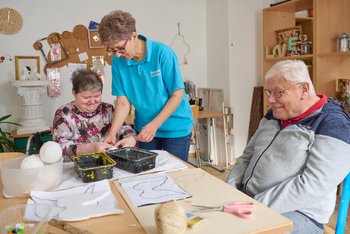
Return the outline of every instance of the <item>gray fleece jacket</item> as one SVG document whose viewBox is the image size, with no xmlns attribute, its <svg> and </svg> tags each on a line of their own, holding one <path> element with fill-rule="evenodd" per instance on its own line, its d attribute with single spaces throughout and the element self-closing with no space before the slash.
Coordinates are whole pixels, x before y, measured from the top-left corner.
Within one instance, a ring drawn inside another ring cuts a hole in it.
<svg viewBox="0 0 350 234">
<path fill-rule="evenodd" d="M 228 183 L 240 190 L 253 197 L 260 202 L 281 213 L 293 211 L 299 211 L 320 223 L 327 223 L 335 207 L 337 186 L 350 171 L 350 116 L 340 108 L 339 104 L 334 101 L 330 101 L 321 108 L 309 116 L 297 122 L 282 129 L 280 120 L 275 120 L 270 110 L 261 121 L 259 127 L 247 146 L 243 153 L 234 166 L 227 179 Z"/>
</svg>

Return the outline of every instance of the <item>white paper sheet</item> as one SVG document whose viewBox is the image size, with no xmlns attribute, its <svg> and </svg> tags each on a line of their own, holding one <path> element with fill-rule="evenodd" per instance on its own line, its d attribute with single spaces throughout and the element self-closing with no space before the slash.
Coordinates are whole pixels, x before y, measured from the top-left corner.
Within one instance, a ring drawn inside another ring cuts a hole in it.
<svg viewBox="0 0 350 234">
<path fill-rule="evenodd" d="M 50 218 L 53 218 L 64 221 L 73 221 L 89 219 L 89 218 L 112 214 L 119 214 L 124 212 L 117 208 L 117 202 L 112 192 L 111 192 L 108 180 L 103 180 L 94 183 L 84 184 L 86 185 L 54 192 L 32 191 L 28 200 L 27 204 L 47 204 L 53 206 L 53 210 L 50 214 Z M 27 217 L 29 219 L 34 219 L 36 214 L 28 212 Z"/>
<path fill-rule="evenodd" d="M 164 173 L 156 173 L 158 174 L 144 175 L 131 178 L 121 179 L 120 178 L 119 182 L 128 195 L 133 204 L 138 207 L 148 205 L 156 204 L 164 202 L 171 201 L 186 199 L 192 196 L 184 190 L 174 182 L 172 178 L 168 176 Z"/>
<path fill-rule="evenodd" d="M 130 177 L 145 174 L 164 171 L 170 171 L 182 169 L 186 169 L 187 165 L 179 159 L 175 158 L 168 153 L 167 151 L 157 150 L 152 150 L 152 152 L 154 152 L 158 154 L 156 158 L 156 165 L 153 169 L 136 174 L 131 173 L 121 169 L 115 168 L 113 172 L 113 179 L 118 179 Z"/>
<path fill-rule="evenodd" d="M 151 173 L 165 171 L 172 171 L 182 169 L 186 169 L 187 165 L 183 162 L 181 160 L 177 159 L 170 155 L 167 151 L 157 150 L 152 150 L 152 152 L 156 152 L 158 154 L 156 158 L 156 165 L 154 169 L 153 169 L 136 174 L 130 173 L 124 170 L 117 168 L 113 168 L 113 176 L 111 180 L 119 179 L 124 178 L 131 177 Z M 74 162 L 66 163 L 65 162 L 63 172 L 64 170 L 62 181 L 56 190 L 60 190 L 74 187 L 79 186 L 86 184 L 81 181 L 81 180 L 76 174 L 74 170 Z"/>
</svg>

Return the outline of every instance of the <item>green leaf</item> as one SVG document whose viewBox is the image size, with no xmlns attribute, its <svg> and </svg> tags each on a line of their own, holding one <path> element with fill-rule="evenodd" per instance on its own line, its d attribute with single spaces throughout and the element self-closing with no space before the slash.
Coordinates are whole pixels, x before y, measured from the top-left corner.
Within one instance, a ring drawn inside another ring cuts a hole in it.
<svg viewBox="0 0 350 234">
<path fill-rule="evenodd" d="M 7 116 L 0 117 L 0 122 L 10 117 L 11 117 L 11 113 L 10 115 L 5 115 Z"/>
<path fill-rule="evenodd" d="M 10 151 L 14 151 L 14 147 L 15 147 L 13 142 L 12 141 L 8 141 L 8 144 L 6 146 L 9 152 Z"/>
<path fill-rule="evenodd" d="M 8 132 L 2 131 L 1 127 L 0 130 L 0 152 L 9 151 L 14 151 L 15 149 L 13 141 L 10 138 L 10 133 Z M 21 124 L 9 121 L 4 121 L 11 117 L 11 113 L 10 115 L 7 115 L 0 117 L 0 124 L 8 124 L 20 126 Z"/>
<path fill-rule="evenodd" d="M 0 152 L 10 151 L 14 151 L 14 143 L 9 139 L 10 135 L 10 133 L 9 132 L 5 132 L 0 129 Z"/>
<path fill-rule="evenodd" d="M 11 122 L 6 122 L 8 121 L 4 122 L 0 122 L 1 123 L 5 123 L 19 126 L 22 125 L 17 123 Z"/>
</svg>

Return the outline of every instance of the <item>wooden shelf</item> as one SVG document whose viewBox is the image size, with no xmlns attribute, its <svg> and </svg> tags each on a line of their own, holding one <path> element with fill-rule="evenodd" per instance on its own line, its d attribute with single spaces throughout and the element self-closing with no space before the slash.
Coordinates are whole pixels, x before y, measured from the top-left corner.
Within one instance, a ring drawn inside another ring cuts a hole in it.
<svg viewBox="0 0 350 234">
<path fill-rule="evenodd" d="M 296 12 L 313 8 L 313 1 L 311 0 L 293 0 L 273 6 L 265 9 L 267 11 L 279 11 L 292 12 Z"/>
<path fill-rule="evenodd" d="M 346 52 L 338 52 L 322 53 L 316 55 L 320 57 L 335 56 L 348 56 L 350 59 L 350 51 Z"/>
<path fill-rule="evenodd" d="M 336 52 L 336 35 L 345 32 L 350 33 L 350 14 L 343 9 L 350 9 L 350 0 L 339 0 L 335 1 L 325 0 L 292 0 L 263 10 L 263 42 L 264 48 L 273 48 L 276 44 L 275 31 L 287 28 L 295 27 L 297 25 L 301 25 L 302 29 L 302 34 L 307 34 L 308 40 L 312 41 L 312 54 L 297 56 L 292 56 L 269 58 L 263 58 L 263 67 L 264 75 L 277 62 L 281 60 L 292 59 L 299 59 L 304 61 L 308 66 L 311 78 L 314 84 L 317 93 L 325 94 L 330 97 L 336 97 L 335 80 L 341 78 L 348 78 L 350 73 L 350 52 Z M 296 12 L 305 11 L 309 13 L 312 8 L 313 17 L 307 17 L 309 14 L 296 14 Z M 267 112 L 267 100 L 264 96 L 264 111 Z"/>
<path fill-rule="evenodd" d="M 296 24 L 298 24 L 311 21 L 314 19 L 311 17 L 296 17 Z"/>
<path fill-rule="evenodd" d="M 277 61 L 291 59 L 295 59 L 304 60 L 313 59 L 313 54 L 307 54 L 309 55 L 305 55 L 289 56 L 281 57 L 269 58 L 264 59 L 267 61 Z"/>
</svg>

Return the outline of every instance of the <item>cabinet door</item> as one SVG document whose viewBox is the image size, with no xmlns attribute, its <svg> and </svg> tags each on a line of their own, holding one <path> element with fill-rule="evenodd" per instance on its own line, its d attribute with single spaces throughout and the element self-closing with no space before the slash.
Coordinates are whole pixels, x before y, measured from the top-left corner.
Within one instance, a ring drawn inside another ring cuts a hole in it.
<svg viewBox="0 0 350 234">
<path fill-rule="evenodd" d="M 317 37 L 315 41 L 316 45 L 316 59 L 315 63 L 316 71 L 315 75 L 316 77 L 316 84 L 315 86 L 318 93 L 323 93 L 330 97 L 333 97 L 343 101 L 343 90 L 337 89 L 337 80 L 350 80 L 350 51 L 346 52 L 337 52 L 337 43 L 336 36 L 345 33 L 350 34 L 350 16 L 349 12 L 350 8 L 350 0 L 337 0 L 333 1 L 327 0 L 317 0 L 315 4 L 315 10 L 317 11 L 316 20 L 316 26 L 315 28 Z"/>
</svg>

